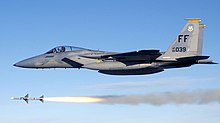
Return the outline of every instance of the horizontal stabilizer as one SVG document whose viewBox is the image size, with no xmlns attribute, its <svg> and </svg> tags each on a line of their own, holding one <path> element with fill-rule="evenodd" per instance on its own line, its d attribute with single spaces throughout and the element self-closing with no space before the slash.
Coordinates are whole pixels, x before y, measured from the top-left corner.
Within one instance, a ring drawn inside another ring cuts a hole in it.
<svg viewBox="0 0 220 123">
<path fill-rule="evenodd" d="M 188 56 L 190 57 L 186 57 L 176 58 L 177 61 L 193 61 L 200 60 L 207 59 L 211 56 Z"/>
<path fill-rule="evenodd" d="M 201 59 L 203 60 L 198 60 L 197 63 L 200 64 L 219 64 L 215 62 L 214 62 L 211 60 L 205 59 Z"/>
</svg>

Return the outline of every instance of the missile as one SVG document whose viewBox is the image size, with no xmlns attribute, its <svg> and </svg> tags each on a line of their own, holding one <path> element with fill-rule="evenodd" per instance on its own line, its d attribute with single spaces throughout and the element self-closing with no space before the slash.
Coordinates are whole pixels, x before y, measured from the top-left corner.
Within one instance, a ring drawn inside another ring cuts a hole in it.
<svg viewBox="0 0 220 123">
<path fill-rule="evenodd" d="M 42 102 L 43 104 L 44 100 L 43 101 L 44 97 L 43 95 L 38 98 L 29 97 L 29 94 L 28 94 L 23 97 L 11 97 L 11 100 L 24 100 L 28 105 L 30 99 L 31 100 L 38 100 Z"/>
</svg>

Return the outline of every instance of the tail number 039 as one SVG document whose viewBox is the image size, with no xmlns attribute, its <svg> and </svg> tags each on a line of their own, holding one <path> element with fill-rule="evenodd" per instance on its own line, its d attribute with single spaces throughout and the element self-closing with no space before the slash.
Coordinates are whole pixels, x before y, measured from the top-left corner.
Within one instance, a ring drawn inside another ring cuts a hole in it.
<svg viewBox="0 0 220 123">
<path fill-rule="evenodd" d="M 172 50 L 172 52 L 186 52 L 186 47 L 173 47 Z"/>
</svg>

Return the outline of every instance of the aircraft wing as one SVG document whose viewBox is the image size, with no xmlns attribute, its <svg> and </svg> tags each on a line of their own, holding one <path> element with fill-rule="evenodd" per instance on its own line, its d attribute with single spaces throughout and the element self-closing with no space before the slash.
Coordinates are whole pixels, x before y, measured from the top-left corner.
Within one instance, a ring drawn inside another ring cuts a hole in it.
<svg viewBox="0 0 220 123">
<path fill-rule="evenodd" d="M 128 52 L 115 54 L 109 55 L 105 55 L 101 56 L 101 59 L 108 60 L 108 59 L 110 60 L 114 60 L 124 62 L 149 62 L 153 61 L 162 54 L 158 51 L 160 50 L 137 50 L 139 51 Z"/>
</svg>

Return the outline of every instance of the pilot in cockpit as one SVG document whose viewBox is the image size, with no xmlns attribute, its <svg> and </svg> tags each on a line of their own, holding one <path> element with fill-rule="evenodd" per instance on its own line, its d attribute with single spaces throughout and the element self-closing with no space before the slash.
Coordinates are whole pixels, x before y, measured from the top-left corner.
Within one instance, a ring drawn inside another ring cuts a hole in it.
<svg viewBox="0 0 220 123">
<path fill-rule="evenodd" d="M 61 46 L 63 47 L 58 47 L 53 49 L 52 52 L 54 53 L 58 53 L 65 52 L 65 47 Z"/>
<path fill-rule="evenodd" d="M 55 47 L 52 51 L 52 53 L 56 53 L 57 51 Z"/>
<path fill-rule="evenodd" d="M 86 50 L 90 50 L 88 49 L 81 48 L 77 47 L 67 46 L 60 46 L 55 48 L 54 48 L 51 50 L 47 52 L 47 54 L 52 53 L 59 53 L 73 51 L 77 51 Z"/>
<path fill-rule="evenodd" d="M 58 53 L 63 52 L 65 52 L 65 47 L 61 46 L 63 47 L 58 47 L 57 50 Z"/>
</svg>

